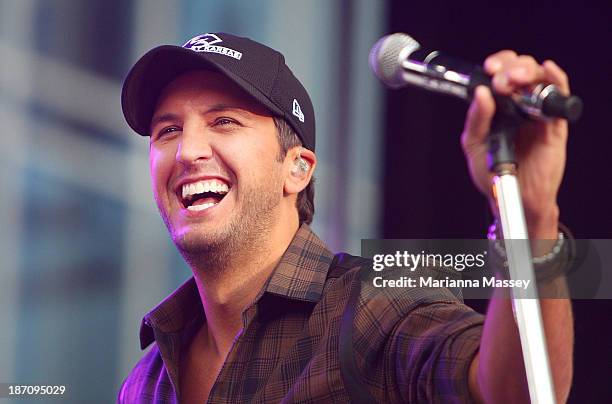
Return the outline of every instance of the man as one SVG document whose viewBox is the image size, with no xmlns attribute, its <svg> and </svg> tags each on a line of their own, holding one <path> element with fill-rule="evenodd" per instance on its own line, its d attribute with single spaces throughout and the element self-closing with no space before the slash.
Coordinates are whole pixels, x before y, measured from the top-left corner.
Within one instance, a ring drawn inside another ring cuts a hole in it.
<svg viewBox="0 0 612 404">
<path fill-rule="evenodd" d="M 509 300 L 492 300 L 485 321 L 445 289 L 392 291 L 356 288 L 360 259 L 333 255 L 308 227 L 313 213 L 311 178 L 316 165 L 314 111 L 307 92 L 285 64 L 281 54 L 257 42 L 223 33 L 196 36 L 183 46 L 161 46 L 150 51 L 135 64 L 123 85 L 122 104 L 127 123 L 139 134 L 150 137 L 150 166 L 155 199 L 172 239 L 195 276 L 144 317 L 141 329 L 141 347 L 154 343 L 128 377 L 119 392 L 119 402 L 345 402 L 349 401 L 408 402 L 514 402 L 529 401 L 519 340 Z M 519 178 L 531 238 L 557 240 L 559 214 L 556 198 L 564 168 L 567 125 L 563 120 L 525 124 L 519 135 Z M 567 76 L 550 60 L 540 65 L 532 58 L 504 50 L 486 59 L 484 68 L 493 78 L 493 86 L 501 95 L 542 82 L 552 83 L 568 94 Z M 558 401 L 567 399 L 572 371 L 572 317 L 568 300 L 542 300 L 544 322 Z M 462 143 L 474 182 L 495 207 L 486 162 L 486 136 L 496 107 L 488 89 L 479 87 L 468 113 Z M 550 253 L 535 249 L 534 256 Z"/>
</svg>

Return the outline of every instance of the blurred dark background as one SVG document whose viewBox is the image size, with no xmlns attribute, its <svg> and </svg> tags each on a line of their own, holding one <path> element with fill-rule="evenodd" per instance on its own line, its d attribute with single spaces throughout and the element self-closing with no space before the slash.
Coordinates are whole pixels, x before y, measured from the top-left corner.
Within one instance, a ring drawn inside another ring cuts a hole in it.
<svg viewBox="0 0 612 404">
<path fill-rule="evenodd" d="M 499 2 L 410 2 L 394 0 L 388 10 L 388 32 L 406 32 L 426 47 L 481 65 L 486 56 L 502 49 L 512 49 L 521 54 L 530 54 L 541 62 L 547 59 L 555 60 L 569 75 L 572 93 L 581 96 L 585 106 L 582 120 L 570 126 L 567 167 L 559 198 L 561 221 L 569 227 L 577 238 L 612 238 L 612 170 L 610 166 L 612 97 L 612 54 L 610 46 L 612 39 L 612 3 L 590 6 L 577 2 L 529 2 L 525 1 Z M 384 237 L 389 238 L 478 238 L 484 235 L 491 219 L 486 202 L 471 184 L 459 141 L 467 106 L 463 101 L 431 94 L 419 89 L 407 88 L 386 93 L 386 115 L 384 211 Z M 574 383 L 569 402 L 609 402 L 612 392 L 612 300 L 574 301 L 576 331 Z M 486 302 L 476 301 L 469 304 L 481 311 L 486 310 Z M 399 182 L 401 172 L 414 173 L 409 181 Z"/>
</svg>

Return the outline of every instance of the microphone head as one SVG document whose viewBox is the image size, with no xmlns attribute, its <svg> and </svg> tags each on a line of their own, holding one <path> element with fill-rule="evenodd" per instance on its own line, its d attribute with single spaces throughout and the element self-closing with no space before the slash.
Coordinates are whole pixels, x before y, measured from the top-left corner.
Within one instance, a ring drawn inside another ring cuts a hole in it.
<svg viewBox="0 0 612 404">
<path fill-rule="evenodd" d="M 398 88 L 406 84 L 401 78 L 402 70 L 402 61 L 407 59 L 409 55 L 420 48 L 420 44 L 407 34 L 401 33 L 396 33 L 383 37 L 375 43 L 371 49 L 369 57 L 369 63 L 372 70 L 377 77 L 386 85 L 392 88 Z"/>
</svg>

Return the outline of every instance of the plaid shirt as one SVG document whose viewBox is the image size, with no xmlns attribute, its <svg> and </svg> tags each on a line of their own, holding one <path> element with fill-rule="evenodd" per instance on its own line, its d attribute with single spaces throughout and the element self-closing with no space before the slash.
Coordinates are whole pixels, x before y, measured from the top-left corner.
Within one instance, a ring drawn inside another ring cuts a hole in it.
<svg viewBox="0 0 612 404">
<path fill-rule="evenodd" d="M 208 403 L 280 402 L 318 403 L 323 402 L 349 402 L 349 397 L 341 374 L 338 349 L 340 321 L 353 282 L 358 275 L 357 267 L 338 277 L 327 277 L 334 256 L 307 225 L 302 225 L 254 303 L 244 311 L 242 316 L 243 328 L 237 336 L 211 391 Z M 364 282 L 358 300 L 353 331 L 354 358 L 364 385 L 378 402 L 470 402 L 468 386 L 468 368 L 479 347 L 483 317 L 460 302 L 446 289 L 375 288 Z M 140 335 L 142 349 L 155 342 L 126 379 L 119 393 L 118 403 L 179 403 L 179 357 L 184 345 L 205 320 L 195 281 L 191 278 L 143 318 Z"/>
</svg>

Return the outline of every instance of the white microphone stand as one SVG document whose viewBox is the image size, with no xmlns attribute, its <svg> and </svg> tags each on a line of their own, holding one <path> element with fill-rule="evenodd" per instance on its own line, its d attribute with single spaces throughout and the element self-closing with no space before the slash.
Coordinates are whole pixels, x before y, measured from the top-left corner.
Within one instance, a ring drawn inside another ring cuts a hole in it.
<svg viewBox="0 0 612 404">
<path fill-rule="evenodd" d="M 541 312 L 537 291 L 528 234 L 516 171 L 513 140 L 521 120 L 514 106 L 507 100 L 497 99 L 497 110 L 489 136 L 489 168 L 495 175 L 493 182 L 503 234 L 505 248 L 510 278 L 514 280 L 530 280 L 530 285 L 534 285 L 530 292 L 519 288 L 513 288 L 512 303 L 519 332 L 531 402 L 541 404 L 556 403 Z"/>
</svg>

